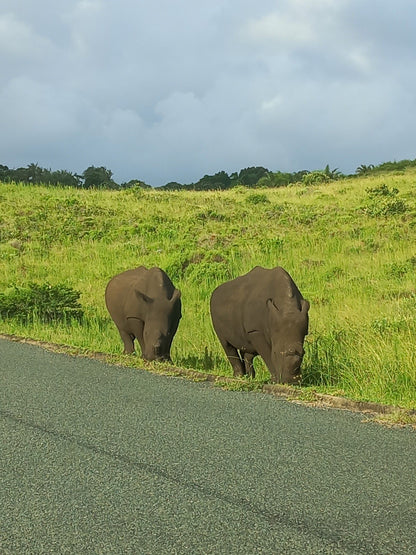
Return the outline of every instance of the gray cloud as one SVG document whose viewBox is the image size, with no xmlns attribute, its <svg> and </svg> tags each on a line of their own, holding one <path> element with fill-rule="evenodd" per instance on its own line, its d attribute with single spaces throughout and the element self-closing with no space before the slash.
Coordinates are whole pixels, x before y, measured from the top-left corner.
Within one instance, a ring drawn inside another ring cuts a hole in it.
<svg viewBox="0 0 416 555">
<path fill-rule="evenodd" d="M 256 4 L 247 0 L 220 0 L 214 3 L 197 3 L 187 0 L 140 3 L 130 0 L 69 0 L 63 4 L 48 0 L 3 0 L 0 10 L 0 119 L 3 131 L 0 135 L 1 163 L 14 167 L 37 161 L 42 166 L 81 172 L 90 164 L 103 165 L 113 170 L 117 182 L 139 177 L 156 186 L 172 180 L 191 183 L 206 173 L 237 170 L 250 165 L 263 165 L 273 170 L 293 171 L 323 167 L 326 163 L 350 173 L 361 163 L 378 163 L 389 159 L 414 158 L 415 98 L 415 35 L 411 21 L 415 21 L 416 8 L 410 0 L 398 0 L 393 6 L 386 0 L 377 3 L 355 0 L 268 0 Z"/>
</svg>

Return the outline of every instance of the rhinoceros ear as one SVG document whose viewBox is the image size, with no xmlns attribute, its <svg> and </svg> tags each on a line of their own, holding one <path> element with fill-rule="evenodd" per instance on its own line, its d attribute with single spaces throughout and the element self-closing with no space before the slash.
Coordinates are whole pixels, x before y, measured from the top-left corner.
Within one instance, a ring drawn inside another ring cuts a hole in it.
<svg viewBox="0 0 416 555">
<path fill-rule="evenodd" d="M 302 299 L 301 302 L 301 311 L 308 312 L 310 307 L 310 303 L 306 299 Z"/>
<path fill-rule="evenodd" d="M 175 289 L 171 299 L 171 302 L 174 303 L 181 298 L 181 291 L 179 289 Z"/>
</svg>

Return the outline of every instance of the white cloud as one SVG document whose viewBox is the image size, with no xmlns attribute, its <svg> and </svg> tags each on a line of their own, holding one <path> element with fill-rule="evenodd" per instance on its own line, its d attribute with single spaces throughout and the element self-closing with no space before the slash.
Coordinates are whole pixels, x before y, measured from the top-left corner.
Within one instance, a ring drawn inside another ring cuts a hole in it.
<svg viewBox="0 0 416 555">
<path fill-rule="evenodd" d="M 155 111 L 160 117 L 163 122 L 180 123 L 184 122 L 184 120 L 194 120 L 200 118 L 203 112 L 203 108 L 200 98 L 199 100 L 193 92 L 184 92 L 174 91 L 167 97 L 158 102 L 155 107 Z"/>
<path fill-rule="evenodd" d="M 277 13 L 271 13 L 258 20 L 250 22 L 245 30 L 249 38 L 256 42 L 263 43 L 292 46 L 316 41 L 317 33 L 311 23 L 304 19 L 298 20 L 290 15 Z"/>
<path fill-rule="evenodd" d="M 281 95 L 277 95 L 267 100 L 264 100 L 261 104 L 261 110 L 267 114 L 267 116 L 276 111 L 281 109 L 284 104 L 284 101 L 282 96 Z"/>
<path fill-rule="evenodd" d="M 36 34 L 29 24 L 20 20 L 12 13 L 0 14 L 0 57 L 8 58 L 8 63 L 12 62 L 15 63 L 22 60 L 31 61 L 45 54 L 47 50 L 52 46 L 49 40 Z"/>
<path fill-rule="evenodd" d="M 409 21 L 416 15 L 416 8 L 410 0 L 399 0 L 394 11 L 386 0 L 380 0 L 377 11 L 358 0 L 265 0 L 259 4 L 246 0 L 225 0 L 200 4 L 187 0 L 156 0 L 149 4 L 128 0 L 116 2 L 93 0 L 68 0 L 64 4 L 51 0 L 3 0 L 0 10 L 0 119 L 3 131 L 0 139 L 1 163 L 16 166 L 36 161 L 46 166 L 82 172 L 90 163 L 108 166 L 120 182 L 138 177 L 157 186 L 171 180 L 188 182 L 199 179 L 205 172 L 232 171 L 255 164 L 287 171 L 318 167 L 323 161 L 348 172 L 363 162 L 382 161 L 379 157 L 412 157 L 416 113 L 414 104 L 416 39 Z"/>
<path fill-rule="evenodd" d="M 254 42 L 290 48 L 298 46 L 311 46 L 325 39 L 328 34 L 332 34 L 332 29 L 340 8 L 343 3 L 342 0 L 335 2 L 331 0 L 286 0 L 269 12 L 259 17 L 250 19 L 243 28 L 243 33 Z"/>
<path fill-rule="evenodd" d="M 98 23 L 103 12 L 102 2 L 99 0 L 82 0 L 75 2 L 73 9 L 67 8 L 66 12 L 61 16 L 69 25 L 72 41 L 75 50 L 74 54 L 78 56 L 88 55 L 91 48 L 91 43 L 97 34 Z"/>
<path fill-rule="evenodd" d="M 353 68 L 360 72 L 364 74 L 369 74 L 373 69 L 371 57 L 364 47 L 359 48 L 353 48 L 346 54 L 346 59 L 349 60 Z"/>
</svg>

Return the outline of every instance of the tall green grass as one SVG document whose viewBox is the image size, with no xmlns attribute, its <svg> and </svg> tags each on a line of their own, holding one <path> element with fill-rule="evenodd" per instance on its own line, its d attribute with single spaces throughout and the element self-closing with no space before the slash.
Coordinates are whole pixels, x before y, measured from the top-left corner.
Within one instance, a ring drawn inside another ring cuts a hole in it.
<svg viewBox="0 0 416 555">
<path fill-rule="evenodd" d="M 82 323 L 62 324 L 23 323 L 6 319 L 0 322 L 0 331 L 107 353 L 121 352 L 121 341 L 104 305 L 104 290 L 109 279 L 117 273 L 142 264 L 164 268 L 182 292 L 183 316 L 172 346 L 172 357 L 176 365 L 227 375 L 231 370 L 211 326 L 208 299 L 216 286 L 259 265 L 270 267 L 281 265 L 290 273 L 303 294 L 310 302 L 310 329 L 303 366 L 303 383 L 322 391 L 337 391 L 354 398 L 378 401 L 414 408 L 416 404 L 415 341 L 416 315 L 416 204 L 414 198 L 416 175 L 414 169 L 401 173 L 341 180 L 314 186 L 296 185 L 278 189 L 248 189 L 241 187 L 232 190 L 211 192 L 139 190 L 109 191 L 87 191 L 0 183 L 0 292 L 14 285 L 23 286 L 29 283 L 64 284 L 81 292 L 80 300 L 85 316 Z M 268 372 L 259 360 L 257 364 L 259 379 L 268 379 Z"/>
</svg>

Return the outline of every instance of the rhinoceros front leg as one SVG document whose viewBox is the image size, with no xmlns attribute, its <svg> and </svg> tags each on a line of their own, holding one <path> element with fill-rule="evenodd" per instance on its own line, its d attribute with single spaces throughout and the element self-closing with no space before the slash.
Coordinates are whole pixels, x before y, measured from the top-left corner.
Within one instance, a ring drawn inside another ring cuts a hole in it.
<svg viewBox="0 0 416 555">
<path fill-rule="evenodd" d="M 134 318 L 130 317 L 129 319 L 128 317 L 129 326 L 133 339 L 133 343 L 135 337 L 138 341 L 140 345 L 142 354 L 145 350 L 145 346 L 144 343 L 143 334 L 144 322 L 138 318 Z M 133 349 L 134 351 L 134 346 Z"/>
<path fill-rule="evenodd" d="M 248 352 L 244 353 L 244 358 L 245 374 L 249 376 L 250 378 L 254 378 L 255 376 L 255 372 L 253 364 L 253 360 L 256 355 L 252 353 L 246 353 Z"/>
<path fill-rule="evenodd" d="M 258 355 L 262 358 L 268 369 L 270 373 L 273 381 L 275 375 L 272 358 L 271 347 L 270 345 L 262 333 L 255 331 L 250 333 L 250 338 L 252 346 L 254 347 Z M 254 376 L 254 366 L 253 368 L 253 378 Z"/>
<path fill-rule="evenodd" d="M 130 354 L 134 352 L 134 336 L 130 334 L 124 330 L 119 330 L 120 336 L 122 340 L 124 345 L 124 349 L 123 354 Z"/>
<path fill-rule="evenodd" d="M 234 376 L 238 377 L 244 375 L 244 367 L 241 359 L 237 349 L 226 341 L 221 341 L 221 343 L 228 359 L 233 369 Z"/>
</svg>

